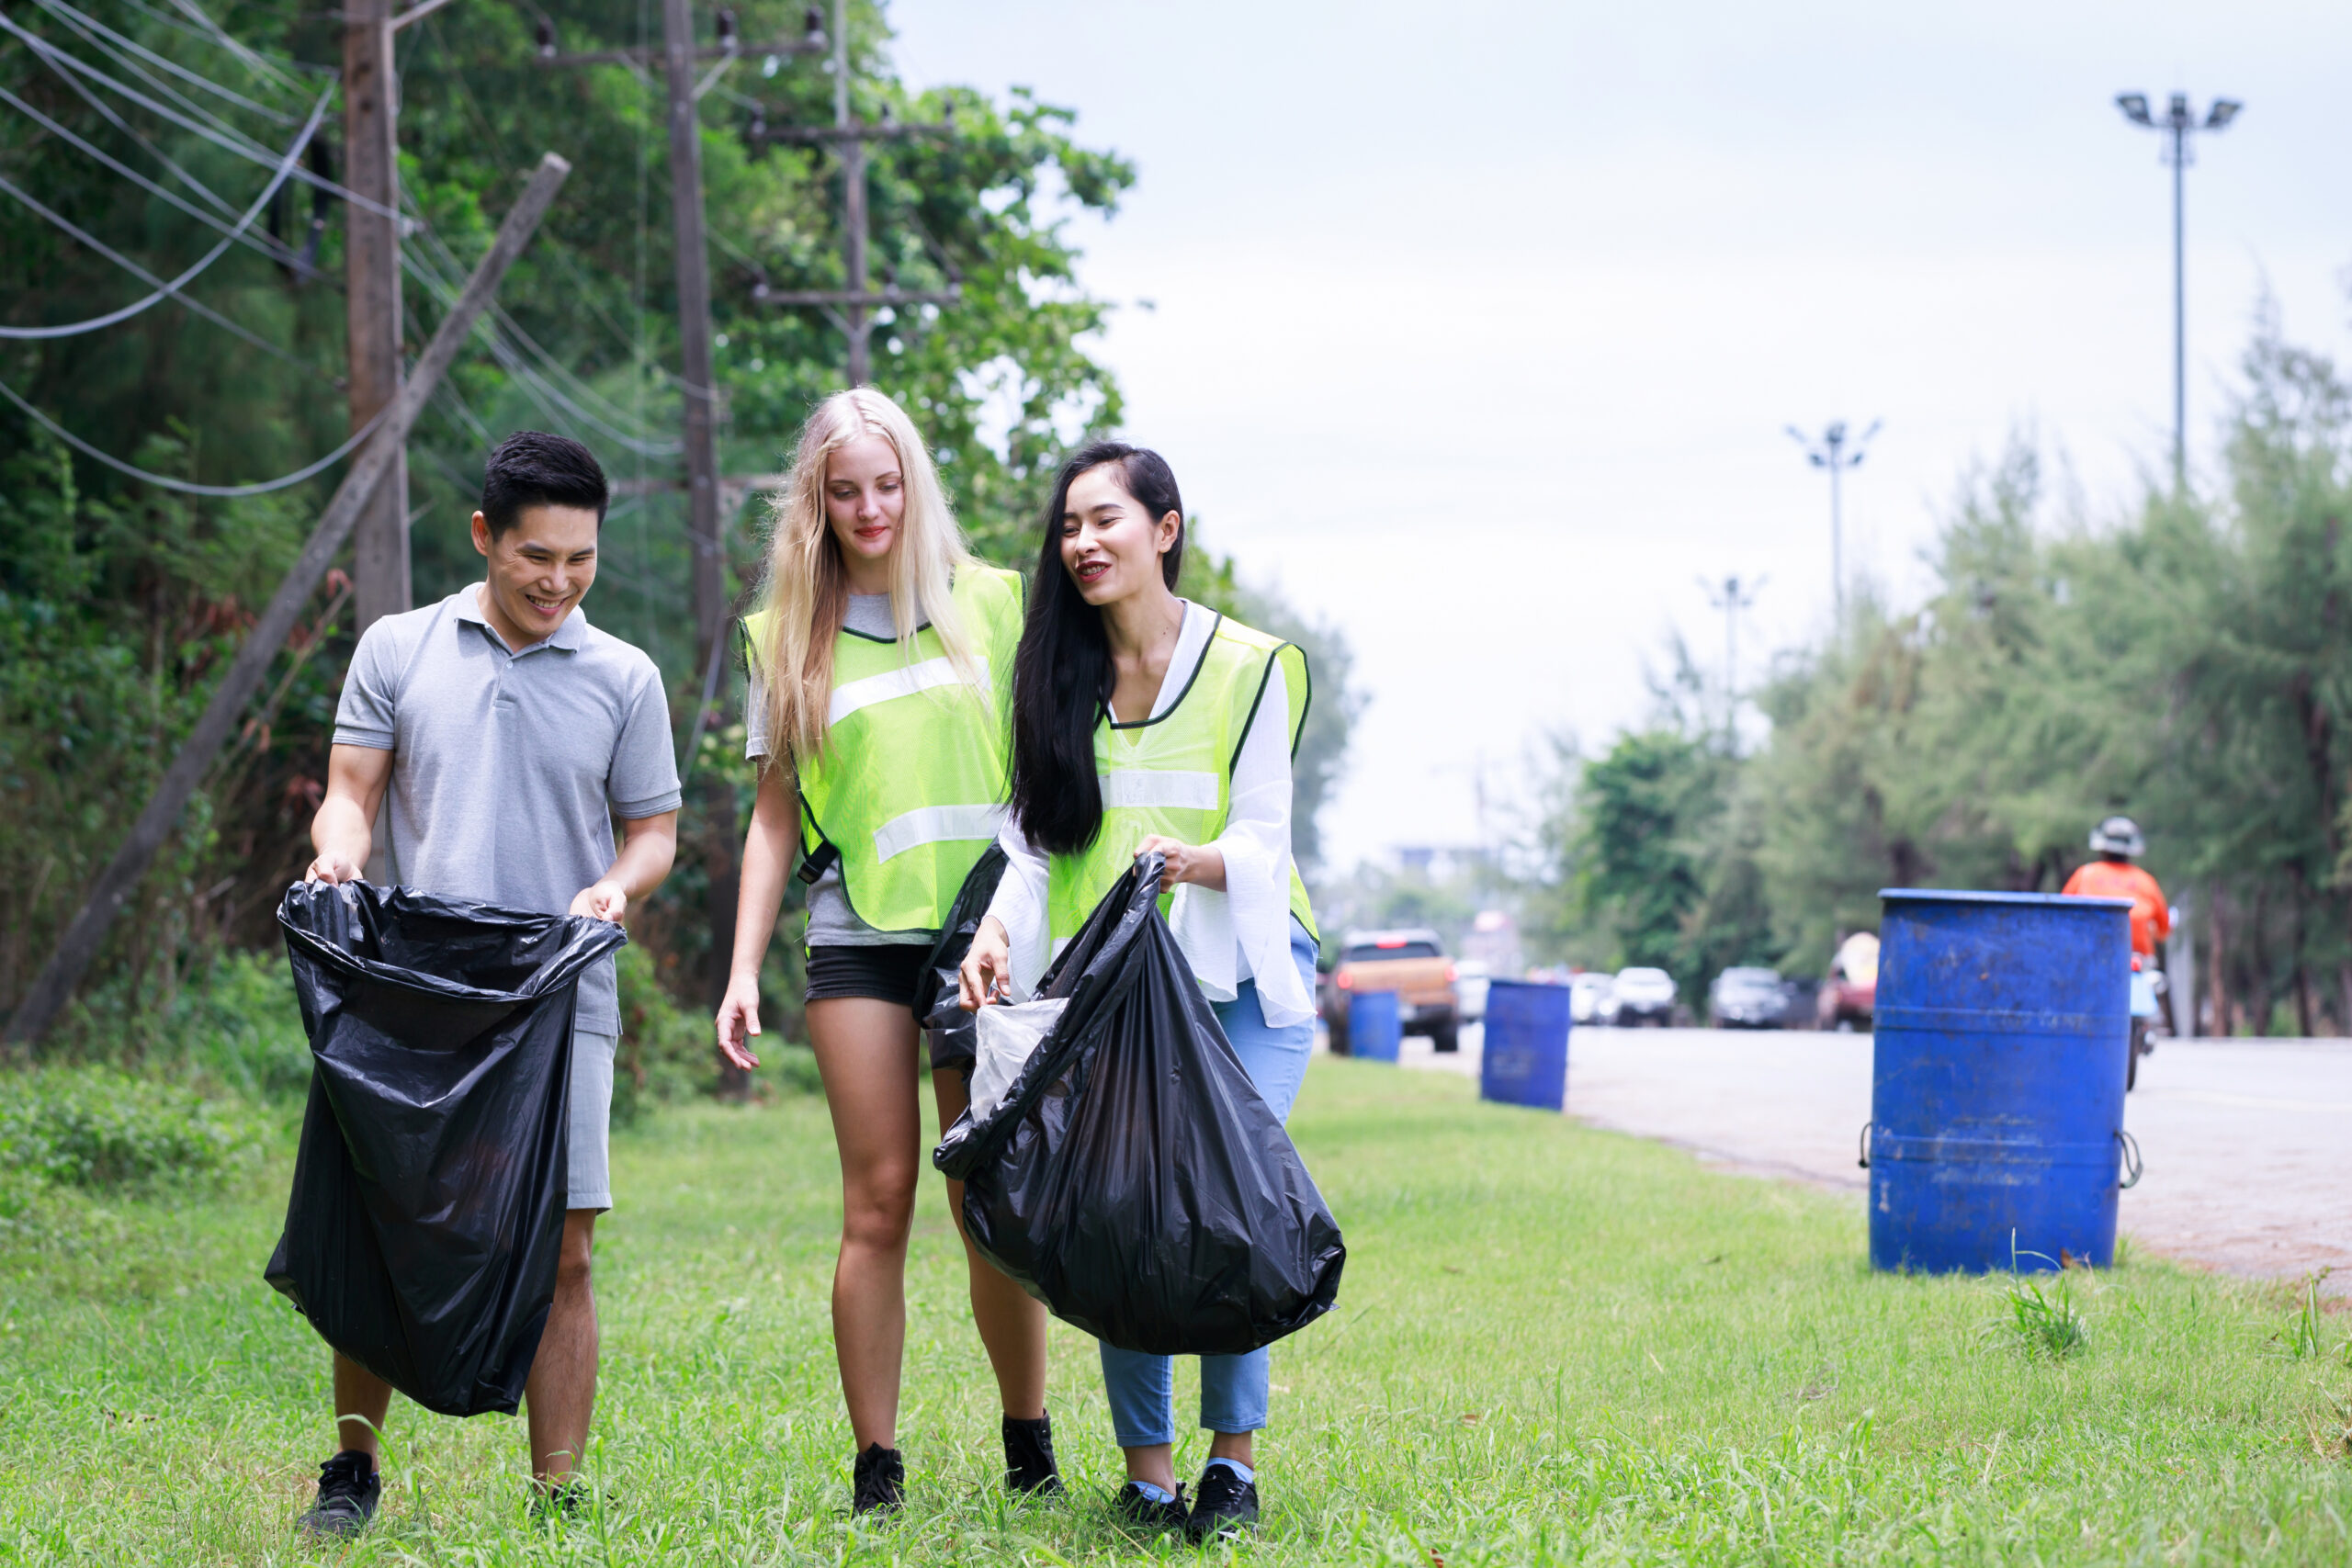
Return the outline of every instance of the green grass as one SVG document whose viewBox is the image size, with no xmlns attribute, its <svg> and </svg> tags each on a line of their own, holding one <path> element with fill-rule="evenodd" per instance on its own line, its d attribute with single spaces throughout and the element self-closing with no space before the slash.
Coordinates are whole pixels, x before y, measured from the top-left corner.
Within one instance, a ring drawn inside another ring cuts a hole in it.
<svg viewBox="0 0 2352 1568">
<path fill-rule="evenodd" d="M 1875 1276 L 1863 1266 L 1863 1219 L 1853 1199 L 1705 1172 L 1678 1152 L 1476 1102 L 1462 1081 L 1346 1062 L 1319 1062 L 1293 1125 L 1352 1247 L 1339 1311 L 1274 1350 L 1274 1423 L 1260 1450 L 1269 1523 L 1235 1558 L 1280 1563 L 1808 1562 L 2315 1562 L 2352 1561 L 2352 1366 L 2293 1348 L 2345 1337 L 2294 1289 L 2219 1281 L 2148 1262 L 2064 1281 L 2081 1342 L 2062 1357 L 2028 1352 L 2050 1319 L 2007 1280 Z M 1103 1505 L 1119 1474 L 1090 1342 L 1057 1325 L 1050 1400 L 1072 1497 L 1012 1506 L 994 1490 L 995 1409 L 937 1179 L 928 1179 L 916 1236 L 904 1418 L 912 1505 L 898 1524 L 854 1529 L 845 1517 L 849 1450 L 826 1325 L 838 1185 L 822 1105 L 799 1098 L 760 1110 L 669 1109 L 616 1141 L 618 1208 L 599 1233 L 605 1375 L 593 1464 L 610 1499 L 603 1517 L 551 1535 L 525 1525 L 521 1424 L 494 1416 L 461 1423 L 396 1407 L 385 1512 L 363 1543 L 314 1555 L 345 1562 L 1081 1562 L 1196 1554 L 1121 1534 Z M 14 1257 L 0 1273 L 0 1562 L 267 1562 L 307 1559 L 287 1528 L 331 1441 L 324 1352 L 257 1277 L 276 1229 L 287 1162 L 282 1148 L 266 1176 L 173 1211 L 144 1201 L 89 1211 L 80 1242 Z"/>
</svg>

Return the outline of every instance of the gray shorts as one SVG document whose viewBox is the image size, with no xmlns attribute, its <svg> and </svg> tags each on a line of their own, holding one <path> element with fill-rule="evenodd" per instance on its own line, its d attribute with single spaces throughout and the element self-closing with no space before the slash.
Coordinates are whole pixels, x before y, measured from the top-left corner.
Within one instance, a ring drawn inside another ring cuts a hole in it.
<svg viewBox="0 0 2352 1568">
<path fill-rule="evenodd" d="M 568 1209 L 606 1211 L 612 1207 L 609 1169 L 609 1122 L 618 1035 L 574 1028 L 570 1097 Z"/>
</svg>

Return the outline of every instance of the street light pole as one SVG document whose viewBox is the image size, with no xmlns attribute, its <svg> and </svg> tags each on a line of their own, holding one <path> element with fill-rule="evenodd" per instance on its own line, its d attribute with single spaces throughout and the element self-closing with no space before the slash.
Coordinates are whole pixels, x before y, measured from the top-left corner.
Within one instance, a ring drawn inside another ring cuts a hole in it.
<svg viewBox="0 0 2352 1568">
<path fill-rule="evenodd" d="M 1724 612 L 1725 618 L 1724 710 L 1727 750 L 1736 750 L 1736 633 L 1738 615 L 1754 605 L 1757 595 L 1769 579 L 1761 576 L 1745 584 L 1737 575 L 1726 575 L 1719 587 L 1702 577 L 1699 581 L 1713 607 Z"/>
<path fill-rule="evenodd" d="M 1842 548 L 1842 474 L 1846 469 L 1860 466 L 1867 445 L 1880 429 L 1881 422 L 1875 421 L 1853 442 L 1850 452 L 1847 450 L 1848 428 L 1844 421 L 1830 422 L 1817 444 L 1794 426 L 1786 427 L 1789 434 L 1798 444 L 1815 468 L 1826 469 L 1830 479 L 1833 606 L 1836 621 L 1842 627 L 1844 617 Z"/>
<path fill-rule="evenodd" d="M 2199 131 L 2216 132 L 2226 128 L 2244 107 L 2237 99 L 2214 99 L 2201 123 L 2192 111 L 2187 94 L 2172 93 L 2162 118 L 2152 113 L 2148 96 L 2134 92 L 2119 94 L 2114 101 L 2131 123 L 2157 130 L 2166 137 L 2162 155 L 2173 172 L 2174 323 L 2174 463 L 2176 491 L 2185 488 L 2186 365 L 2185 334 L 2185 170 L 2193 157 L 2190 138 Z"/>
</svg>

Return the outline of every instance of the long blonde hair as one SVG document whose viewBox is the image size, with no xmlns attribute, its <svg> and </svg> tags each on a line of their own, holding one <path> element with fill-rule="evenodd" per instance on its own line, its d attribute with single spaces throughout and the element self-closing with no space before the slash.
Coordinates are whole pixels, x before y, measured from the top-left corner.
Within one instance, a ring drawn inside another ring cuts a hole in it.
<svg viewBox="0 0 2352 1568">
<path fill-rule="evenodd" d="M 836 645 L 847 608 L 848 579 L 825 509 L 825 485 L 831 454 L 867 435 L 880 436 L 899 457 L 904 512 L 890 559 L 890 593 L 894 626 L 904 660 L 914 661 L 918 630 L 927 619 L 961 682 L 985 694 L 989 685 L 951 591 L 956 575 L 973 561 L 926 447 L 905 412 L 890 398 L 864 386 L 833 394 L 818 406 L 803 427 L 787 485 L 771 508 L 768 558 L 761 606 L 768 615 L 757 653 L 765 681 L 765 715 L 773 756 L 816 757 L 827 743 Z"/>
</svg>

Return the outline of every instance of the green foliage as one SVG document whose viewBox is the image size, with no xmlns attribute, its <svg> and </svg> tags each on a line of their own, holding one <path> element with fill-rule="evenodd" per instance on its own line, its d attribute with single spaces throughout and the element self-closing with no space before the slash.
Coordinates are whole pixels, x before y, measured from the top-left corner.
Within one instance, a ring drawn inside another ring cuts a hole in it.
<svg viewBox="0 0 2352 1568">
<path fill-rule="evenodd" d="M 163 492 L 107 496 L 83 490 L 58 446 L 42 442 L 0 457 L 0 1011 L 13 1007 L 208 698 L 211 685 L 299 545 L 301 519 L 283 502 L 195 502 Z M 301 626 L 272 681 L 110 935 L 97 974 L 164 1011 L 210 946 L 230 931 L 267 941 L 266 910 L 300 860 L 300 837 L 322 772 L 334 671 L 311 655 L 333 636 L 343 601 L 330 591 Z M 186 467 L 160 436 L 141 449 L 161 468 Z"/>
<path fill-rule="evenodd" d="M 104 1065 L 188 1084 L 207 1093 L 223 1093 L 256 1102 L 286 1103 L 307 1092 L 312 1064 L 284 952 L 203 948 L 191 956 L 190 967 L 166 998 L 142 995 L 129 976 L 117 976 L 77 1000 L 45 1044 L 49 1059 Z"/>
<path fill-rule="evenodd" d="M 212 1182 L 257 1146 L 258 1133 L 251 1122 L 183 1087 L 96 1068 L 48 1068 L 0 1075 L 0 1167 L 51 1185 L 99 1189 Z"/>
<path fill-rule="evenodd" d="M 1935 586 L 1918 609 L 1900 614 L 1861 593 L 1829 638 L 1784 657 L 1754 699 L 1771 728 L 1754 756 L 1731 757 L 1690 716 L 1697 682 L 1682 673 L 1661 693 L 1661 720 L 1593 761 L 1562 750 L 1545 773 L 1531 925 L 1589 963 L 1660 963 L 1694 987 L 1734 961 L 1819 974 L 1846 932 L 1876 928 L 1880 887 L 1905 886 L 2055 891 L 2085 856 L 2087 829 L 2104 814 L 2128 811 L 2148 834 L 2150 867 L 2177 902 L 2192 906 L 2202 989 L 2223 1032 L 2352 1032 L 2352 388 L 2328 360 L 2284 344 L 2267 324 L 2249 347 L 2217 494 L 2147 493 L 2131 514 L 2103 527 L 2052 513 L 2039 449 L 2026 435 L 1964 477 L 1928 562 Z"/>
<path fill-rule="evenodd" d="M 407 341 L 422 343 L 543 150 L 564 153 L 575 170 L 497 302 L 505 353 L 465 355 L 410 439 L 416 595 L 425 602 L 479 575 L 466 531 L 486 445 L 526 424 L 580 435 L 631 489 L 612 510 L 592 617 L 653 653 L 683 711 L 695 674 L 677 433 L 681 414 L 664 92 L 658 70 L 542 63 L 530 12 L 453 6 L 401 33 L 401 197 L 421 224 L 404 239 Z M 12 1008 L 158 775 L 338 476 L 251 502 L 189 501 L 74 458 L 10 411 L 0 414 L 0 1015 Z M 956 302 L 876 311 L 872 380 L 908 405 L 933 445 L 966 525 L 990 556 L 1022 555 L 1043 479 L 1070 440 L 1117 423 L 1120 392 L 1091 346 L 1112 308 L 1083 286 L 1065 219 L 1114 211 L 1135 173 L 1124 159 L 1075 139 L 1073 114 L 1017 89 L 999 99 L 955 86 L 917 94 L 896 78 L 880 6 L 850 6 L 851 104 L 859 118 L 954 127 L 871 146 L 871 286 L 960 293 Z M 315 274 L 232 246 L 190 291 L 253 333 L 256 344 L 171 303 L 93 336 L 0 344 L 0 378 L 95 444 L 152 469 L 216 484 L 292 470 L 344 437 L 343 203 L 320 202 Z M 697 108 L 710 249 L 722 471 L 747 475 L 778 468 L 810 403 L 841 385 L 844 342 L 827 311 L 763 305 L 761 291 L 844 288 L 838 152 L 762 142 L 752 128 L 831 121 L 833 82 L 820 58 L 753 54 L 721 74 Z M 136 1060 L 215 948 L 273 943 L 268 910 L 303 861 L 349 637 L 331 583 L 98 959 L 77 1054 Z M 206 10 L 233 41 L 146 6 L 104 9 L 108 28 L 241 96 L 202 100 L 243 134 L 284 147 L 340 62 L 340 23 L 232 0 Z M 160 275 L 175 274 L 212 233 L 15 111 L 0 117 L 0 173 Z M 0 52 L 0 85 L 117 159 L 161 175 L 160 153 L 242 207 L 264 176 L 209 140 L 115 99 L 96 107 L 28 48 Z M 689 793 L 679 871 L 631 922 L 676 996 L 698 998 L 708 963 L 709 846 L 739 832 L 741 790 Z M 13 201 L 0 204 L 0 243 L 27 284 L 5 302 L 12 321 L 75 321 L 122 303 L 129 279 Z M 659 10 L 594 0 L 549 17 L 569 53 L 659 45 Z M 803 6 L 770 0 L 734 9 L 745 40 L 801 36 Z M 96 37 L 36 9 L 22 21 L 98 64 L 137 75 Z M 734 592 L 758 576 L 758 526 L 733 516 L 726 551 Z M 294 186 L 265 225 L 301 245 L 314 204 Z"/>
<path fill-rule="evenodd" d="M 2352 1367 L 2352 1336 L 2330 1345 L 2335 1337 L 2326 1325 L 2320 1291 L 2335 1269 L 2324 1267 L 2305 1276 L 2297 1293 L 2297 1310 L 2287 1329 L 2276 1340 L 2290 1359 L 2313 1360 L 2331 1359 Z"/>
<path fill-rule="evenodd" d="M 2002 1291 L 2006 1312 L 1986 1327 L 1987 1336 L 2007 1343 L 2033 1358 L 2063 1361 L 2087 1348 L 2089 1337 L 2088 1324 L 2074 1302 L 2075 1269 L 2062 1269 L 2046 1293 L 2033 1277 L 2013 1273 Z"/>
<path fill-rule="evenodd" d="M 2352 892 L 2346 863 L 2352 737 L 2352 392 L 2329 361 L 2284 344 L 2266 326 L 2248 349 L 2220 492 L 2209 498 L 2150 492 L 2132 516 L 2105 530 L 2048 518 L 2039 457 L 2023 437 L 1993 468 L 1968 476 L 1933 560 L 1939 586 L 1919 612 L 1896 617 L 1866 602 L 1832 644 L 1791 661 L 1759 699 L 1775 730 L 1755 770 L 1767 813 L 1760 863 L 1779 942 L 1803 963 L 1823 962 L 1837 931 L 1873 923 L 1875 885 L 2055 890 L 2082 857 L 2088 824 L 2111 810 L 2131 812 L 2149 835 L 2149 865 L 2177 900 L 2192 902 L 2208 943 L 2203 983 L 2217 981 L 2227 1028 L 2305 1033 L 2352 1029 Z"/>
<path fill-rule="evenodd" d="M 621 1033 L 616 1054 L 611 1118 L 614 1126 L 634 1125 L 652 1106 L 708 1090 L 716 1085 L 717 1057 L 711 1022 L 680 1008 L 659 981 L 652 955 L 634 942 L 619 950 L 616 959 Z"/>
</svg>

